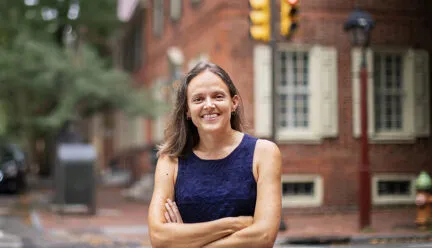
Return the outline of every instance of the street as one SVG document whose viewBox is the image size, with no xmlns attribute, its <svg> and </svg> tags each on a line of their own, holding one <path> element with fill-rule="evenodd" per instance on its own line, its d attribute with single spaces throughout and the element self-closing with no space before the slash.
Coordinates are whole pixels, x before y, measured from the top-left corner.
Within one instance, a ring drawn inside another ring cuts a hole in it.
<svg viewBox="0 0 432 248">
<path fill-rule="evenodd" d="M 370 247 L 379 248 L 428 248 L 432 247 L 432 244 L 424 243 L 420 243 L 416 244 L 397 244 L 377 245 L 356 245 L 336 246 L 277 246 L 275 247 L 286 248 L 321 248 L 328 247 L 347 248 L 372 248 Z"/>
<path fill-rule="evenodd" d="M 139 242 L 122 239 L 118 239 L 117 234 L 122 233 L 133 233 L 138 234 L 147 233 L 146 227 L 116 228 L 105 227 L 100 230 L 86 230 L 71 232 L 64 229 L 46 230 L 39 230 L 30 224 L 32 216 L 31 209 L 21 208 L 18 203 L 21 198 L 16 195 L 0 194 L 0 248 L 138 248 L 151 247 L 147 244 L 143 244 Z M 281 248 L 306 248 L 331 247 L 346 248 L 350 247 L 359 248 L 366 248 L 370 247 L 383 248 L 391 247 L 394 248 L 415 248 L 432 247 L 432 243 L 423 243 L 419 240 L 420 243 L 409 243 L 363 244 L 335 245 L 301 245 L 285 244 L 280 241 L 274 246 Z"/>
<path fill-rule="evenodd" d="M 29 224 L 27 218 L 31 218 L 31 215 L 17 212 L 16 206 L 20 196 L 5 194 L 0 194 L 0 248 L 141 248 L 148 247 L 136 242 L 129 242 L 116 240 L 105 233 L 89 233 L 73 234 L 59 230 L 57 231 L 50 231 L 38 230 Z"/>
</svg>

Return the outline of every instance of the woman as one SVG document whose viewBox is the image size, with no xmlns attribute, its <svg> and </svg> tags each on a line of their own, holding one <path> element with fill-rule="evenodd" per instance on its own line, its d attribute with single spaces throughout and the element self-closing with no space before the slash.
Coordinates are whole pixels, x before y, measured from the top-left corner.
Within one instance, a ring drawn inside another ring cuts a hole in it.
<svg viewBox="0 0 432 248">
<path fill-rule="evenodd" d="M 239 95 L 228 74 L 219 66 L 209 63 L 199 63 L 187 74 L 179 87 L 174 111 L 165 133 L 165 141 L 160 148 L 158 161 L 156 169 L 154 190 L 149 210 L 149 222 L 150 236 L 153 247 L 273 247 L 278 230 L 281 211 L 281 187 L 280 176 L 281 158 L 279 150 L 275 144 L 269 141 L 258 139 L 242 132 L 243 126 L 240 118 L 242 113 Z"/>
</svg>

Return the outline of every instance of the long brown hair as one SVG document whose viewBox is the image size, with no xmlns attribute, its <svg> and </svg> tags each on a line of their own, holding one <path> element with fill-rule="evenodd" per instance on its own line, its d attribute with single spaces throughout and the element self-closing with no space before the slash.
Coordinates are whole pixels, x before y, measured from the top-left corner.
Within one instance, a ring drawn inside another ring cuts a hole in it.
<svg viewBox="0 0 432 248">
<path fill-rule="evenodd" d="M 177 90 L 177 95 L 175 105 L 173 111 L 172 111 L 164 133 L 164 143 L 159 146 L 158 156 L 163 155 L 167 155 L 171 157 L 185 157 L 189 155 L 194 147 L 199 143 L 200 138 L 196 127 L 191 120 L 188 120 L 186 115 L 188 110 L 187 99 L 187 89 L 190 81 L 202 72 L 207 70 L 219 76 L 227 86 L 231 97 L 238 95 L 240 99 L 239 105 L 231 116 L 231 120 L 230 121 L 232 129 L 239 131 L 243 131 L 244 127 L 243 122 L 243 109 L 241 99 L 238 91 L 227 72 L 217 65 L 209 62 L 200 62 L 186 74 Z"/>
</svg>

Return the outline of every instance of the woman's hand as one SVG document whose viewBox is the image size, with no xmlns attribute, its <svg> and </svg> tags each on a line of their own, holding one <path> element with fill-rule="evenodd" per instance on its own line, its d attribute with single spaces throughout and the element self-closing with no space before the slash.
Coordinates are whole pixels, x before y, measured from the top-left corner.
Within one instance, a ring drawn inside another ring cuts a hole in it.
<svg viewBox="0 0 432 248">
<path fill-rule="evenodd" d="M 174 202 L 169 199 L 167 199 L 167 201 L 165 204 L 166 211 L 164 214 L 167 223 L 183 223 L 183 221 L 177 206 L 175 202 Z"/>
</svg>

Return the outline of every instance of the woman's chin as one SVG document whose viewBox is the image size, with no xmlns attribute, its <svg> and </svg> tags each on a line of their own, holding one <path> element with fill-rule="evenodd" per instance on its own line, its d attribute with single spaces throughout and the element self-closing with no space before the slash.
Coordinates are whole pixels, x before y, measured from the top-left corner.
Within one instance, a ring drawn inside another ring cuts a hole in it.
<svg viewBox="0 0 432 248">
<path fill-rule="evenodd" d="M 218 123 L 205 123 L 207 124 L 202 124 L 200 128 L 202 130 L 200 131 L 211 133 L 219 132 L 223 130 L 223 126 Z"/>
</svg>

